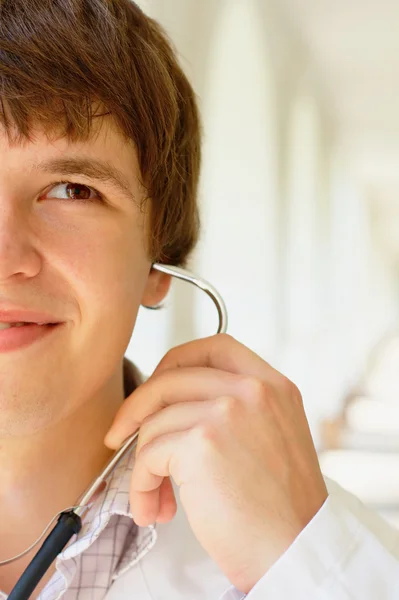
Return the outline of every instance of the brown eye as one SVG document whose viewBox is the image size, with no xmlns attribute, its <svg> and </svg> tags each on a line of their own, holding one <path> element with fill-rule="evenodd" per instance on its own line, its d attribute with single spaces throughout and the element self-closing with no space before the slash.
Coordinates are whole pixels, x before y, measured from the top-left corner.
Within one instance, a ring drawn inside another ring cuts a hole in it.
<svg viewBox="0 0 399 600">
<path fill-rule="evenodd" d="M 102 195 L 95 189 L 83 184 L 63 181 L 65 182 L 59 182 L 46 192 L 46 196 L 49 198 L 58 198 L 63 200 L 78 201 L 89 201 L 102 200 Z"/>
<path fill-rule="evenodd" d="M 90 199 L 91 190 L 87 186 L 79 184 L 69 183 L 66 187 L 68 197 L 74 200 L 86 200 Z"/>
</svg>

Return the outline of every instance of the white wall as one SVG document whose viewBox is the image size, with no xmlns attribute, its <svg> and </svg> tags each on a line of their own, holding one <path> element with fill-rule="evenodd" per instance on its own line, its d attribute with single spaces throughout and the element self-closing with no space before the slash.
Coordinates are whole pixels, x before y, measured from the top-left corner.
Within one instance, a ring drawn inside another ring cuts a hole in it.
<svg viewBox="0 0 399 600">
<path fill-rule="evenodd" d="M 249 0 L 245 4 L 237 2 L 232 4 L 226 2 L 220 10 L 213 37 L 209 41 L 212 59 L 209 68 L 206 94 L 203 99 L 203 113 L 205 133 L 204 159 L 201 198 L 203 214 L 203 234 L 195 259 L 195 268 L 217 284 L 227 303 L 230 317 L 230 332 L 263 356 L 273 358 L 277 343 L 274 317 L 278 279 L 277 271 L 276 214 L 278 198 L 276 191 L 276 160 L 274 150 L 276 143 L 276 111 L 273 80 L 271 79 L 267 44 L 262 33 L 257 3 Z M 204 303 L 197 303 L 195 315 L 197 334 L 204 335 L 207 330 Z"/>
<path fill-rule="evenodd" d="M 147 0 L 150 13 L 161 20 L 182 55 L 182 61 L 198 93 L 205 127 L 204 163 L 200 198 L 204 223 L 201 243 L 191 266 L 217 286 L 225 297 L 230 313 L 230 332 L 289 375 L 300 386 L 316 442 L 320 418 L 336 413 L 348 388 L 358 379 L 371 346 L 397 318 L 396 289 L 396 261 L 387 252 L 375 231 L 375 225 L 368 201 L 368 192 L 357 183 L 329 112 L 328 99 L 321 96 L 316 75 L 298 36 L 279 15 L 278 3 L 254 0 L 202 0 Z M 129 353 L 146 372 L 150 372 L 167 348 L 190 338 L 211 333 L 216 323 L 208 302 L 200 300 L 193 291 L 181 286 L 171 296 L 169 307 L 161 314 L 141 314 Z"/>
</svg>

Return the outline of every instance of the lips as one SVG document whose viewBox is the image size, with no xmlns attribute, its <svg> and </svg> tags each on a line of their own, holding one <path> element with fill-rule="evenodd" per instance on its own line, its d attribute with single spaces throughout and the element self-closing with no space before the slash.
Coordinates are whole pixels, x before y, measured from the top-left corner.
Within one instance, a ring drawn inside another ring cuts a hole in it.
<svg viewBox="0 0 399 600">
<path fill-rule="evenodd" d="M 39 325 L 36 323 L 26 323 L 18 327 L 7 324 L 9 326 L 5 328 L 0 328 L 0 354 L 26 349 L 28 347 L 44 341 L 46 339 L 52 339 L 52 337 L 56 331 L 62 331 L 63 328 L 61 323 L 55 324 L 49 324 Z"/>
<path fill-rule="evenodd" d="M 0 324 L 37 324 L 41 325 L 61 323 L 61 319 L 54 315 L 46 312 L 25 309 L 0 307 Z"/>
</svg>

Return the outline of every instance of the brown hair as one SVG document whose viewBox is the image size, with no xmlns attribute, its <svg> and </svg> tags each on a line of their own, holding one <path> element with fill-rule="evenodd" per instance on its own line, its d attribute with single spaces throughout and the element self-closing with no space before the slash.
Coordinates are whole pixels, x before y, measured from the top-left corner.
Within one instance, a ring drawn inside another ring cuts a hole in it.
<svg viewBox="0 0 399 600">
<path fill-rule="evenodd" d="M 151 202 L 151 235 L 149 253 L 153 261 L 183 265 L 197 240 L 199 225 L 197 195 L 200 161 L 200 124 L 194 92 L 178 63 L 170 42 L 159 24 L 145 15 L 132 0 L 0 0 L 0 121 L 10 140 L 31 139 L 32 125 L 39 124 L 49 133 L 59 131 L 71 141 L 87 140 L 91 134 L 96 103 L 111 113 L 121 131 L 137 148 L 141 176 Z M 16 138 L 10 134 L 12 130 L 17 132 Z"/>
</svg>

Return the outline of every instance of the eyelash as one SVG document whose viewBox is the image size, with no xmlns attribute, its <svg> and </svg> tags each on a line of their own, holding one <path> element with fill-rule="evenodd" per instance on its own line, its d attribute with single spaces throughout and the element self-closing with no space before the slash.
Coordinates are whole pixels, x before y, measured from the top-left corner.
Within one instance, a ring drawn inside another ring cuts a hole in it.
<svg viewBox="0 0 399 600">
<path fill-rule="evenodd" d="M 71 184 L 88 188 L 90 190 L 95 193 L 98 198 L 94 198 L 83 200 L 79 200 L 71 198 L 66 201 L 71 202 L 79 202 L 83 203 L 99 201 L 103 201 L 105 196 L 95 188 L 81 182 L 68 180 L 60 180 L 52 183 L 48 189 L 50 191 L 55 187 L 59 185 Z"/>
</svg>

